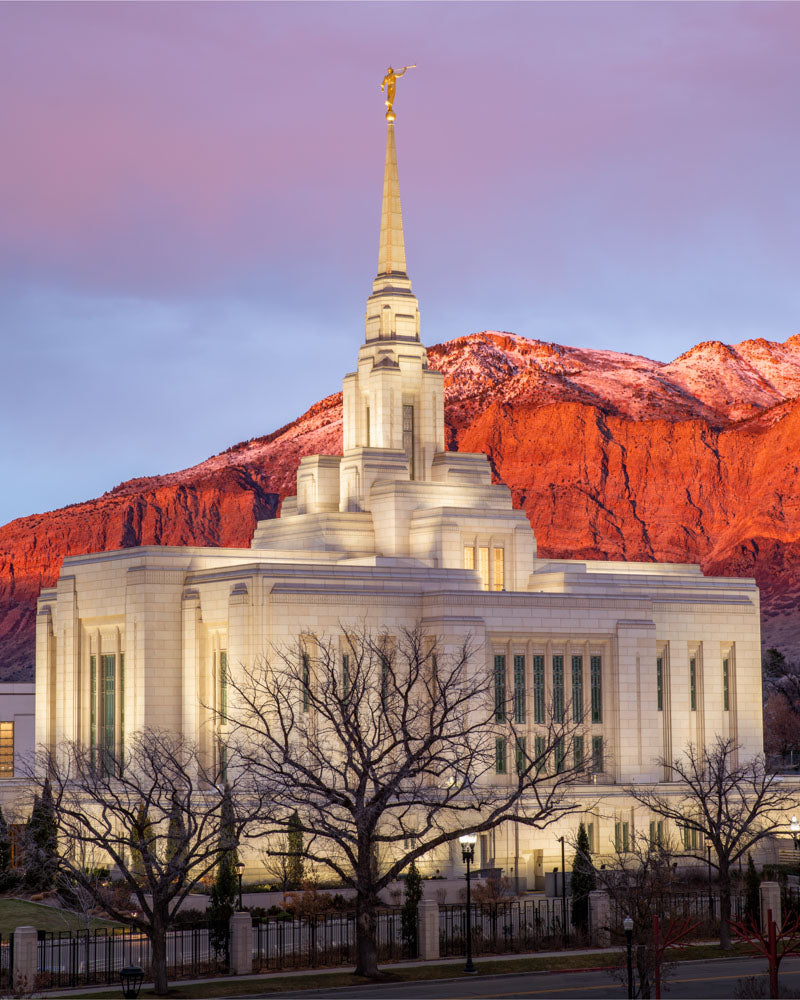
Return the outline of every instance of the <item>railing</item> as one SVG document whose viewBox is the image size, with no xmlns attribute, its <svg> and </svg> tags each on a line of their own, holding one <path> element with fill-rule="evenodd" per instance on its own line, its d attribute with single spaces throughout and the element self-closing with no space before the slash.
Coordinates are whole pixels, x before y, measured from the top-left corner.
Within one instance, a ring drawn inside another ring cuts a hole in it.
<svg viewBox="0 0 800 1000">
<path fill-rule="evenodd" d="M 682 893 L 663 893 L 653 896 L 650 901 L 650 908 L 653 914 L 657 914 L 662 918 L 684 919 L 688 918 L 699 924 L 698 933 L 716 934 L 719 930 L 720 918 L 720 898 L 716 887 L 711 893 L 698 891 Z M 624 907 L 612 901 L 611 908 L 611 929 L 622 934 L 622 922 L 628 914 Z M 745 911 L 746 897 L 739 893 L 731 893 L 731 918 L 735 920 L 743 919 Z"/>
<path fill-rule="evenodd" d="M 0 991 L 4 995 L 11 992 L 11 974 L 13 966 L 13 958 L 14 936 L 13 932 L 7 935 L 0 935 Z"/>
<path fill-rule="evenodd" d="M 572 898 L 567 898 L 565 908 L 561 899 L 512 900 L 485 905 L 471 905 L 471 933 L 473 954 L 495 954 L 518 951 L 533 951 L 561 947 L 565 941 L 575 943 L 576 933 L 571 922 Z M 439 907 L 440 953 L 442 957 L 463 955 L 466 951 L 467 914 L 466 905 L 446 905 Z M 564 925 L 564 914 L 566 918 L 566 936 Z"/>
</svg>

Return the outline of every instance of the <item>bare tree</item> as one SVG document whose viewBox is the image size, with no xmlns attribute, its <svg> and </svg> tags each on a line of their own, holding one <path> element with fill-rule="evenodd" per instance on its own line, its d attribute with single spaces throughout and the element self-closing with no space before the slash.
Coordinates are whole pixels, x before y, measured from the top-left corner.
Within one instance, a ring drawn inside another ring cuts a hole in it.
<svg viewBox="0 0 800 1000">
<path fill-rule="evenodd" d="M 710 865 L 717 870 L 720 893 L 720 946 L 730 949 L 731 877 L 734 864 L 762 840 L 785 826 L 785 812 L 793 807 L 794 798 L 776 776 L 767 772 L 763 757 L 757 756 L 740 762 L 741 747 L 733 740 L 718 737 L 714 743 L 701 749 L 689 743 L 683 755 L 673 761 L 660 760 L 660 765 L 671 767 L 672 779 L 679 785 L 676 794 L 653 787 L 632 786 L 626 790 L 635 800 L 684 831 L 685 854 L 704 862 L 709 861 L 703 849 L 706 843 L 714 849 Z"/>
<path fill-rule="evenodd" d="M 218 860 L 219 832 L 225 791 L 216 784 L 219 775 L 206 769 L 195 747 L 189 742 L 159 732 L 147 731 L 128 738 L 125 753 L 119 760 L 106 750 L 102 755 L 73 742 L 65 742 L 54 751 L 41 754 L 39 785 L 49 776 L 59 837 L 58 870 L 86 900 L 90 897 L 112 917 L 140 930 L 150 939 L 156 995 L 167 995 L 166 932 L 181 903 L 196 885 L 213 870 Z M 93 868 L 103 863 L 115 866 L 137 903 L 136 915 L 118 905 L 97 879 Z M 250 800 L 241 800 L 234 823 L 237 840 L 249 818 L 259 807 Z"/>
<path fill-rule="evenodd" d="M 262 828 L 268 834 L 286 833 L 295 810 L 301 821 L 307 862 L 327 870 L 356 891 L 357 975 L 374 976 L 377 972 L 377 895 L 412 862 L 465 834 L 486 831 L 507 819 L 542 828 L 575 808 L 566 796 L 581 767 L 574 740 L 581 728 L 565 704 L 527 736 L 524 703 L 507 696 L 504 679 L 488 677 L 470 642 L 446 654 L 421 627 L 376 634 L 361 627 L 339 642 L 302 636 L 297 645 L 231 677 L 238 704 L 231 714 L 236 752 L 252 780 L 255 793 L 272 801 L 275 819 Z"/>
</svg>

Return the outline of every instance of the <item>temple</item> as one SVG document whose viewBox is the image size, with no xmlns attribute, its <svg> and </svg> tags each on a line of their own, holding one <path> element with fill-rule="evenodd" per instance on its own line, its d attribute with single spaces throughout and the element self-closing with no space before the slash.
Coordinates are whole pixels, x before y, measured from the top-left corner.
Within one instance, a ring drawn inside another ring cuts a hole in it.
<svg viewBox="0 0 800 1000">
<path fill-rule="evenodd" d="M 343 378 L 342 456 L 306 456 L 298 467 L 296 496 L 284 500 L 279 518 L 258 522 L 250 549 L 148 546 L 66 558 L 57 585 L 40 594 L 37 629 L 36 726 L 38 743 L 54 746 L 66 737 L 119 752 L 127 733 L 153 726 L 187 735 L 211 758 L 224 743 L 226 686 L 236 670 L 308 633 L 336 639 L 350 623 L 389 631 L 422 623 L 444 648 L 457 648 L 468 634 L 480 652 L 474 669 L 486 671 L 522 706 L 518 717 L 533 746 L 545 703 L 559 697 L 586 715 L 586 783 L 576 786 L 595 853 L 610 852 L 646 821 L 623 790 L 627 783 L 668 783 L 669 774 L 658 760 L 720 735 L 735 738 L 748 756 L 762 751 L 759 595 L 753 580 L 705 577 L 696 565 L 539 559 L 532 527 L 504 484 L 493 481 L 487 456 L 446 450 L 442 375 L 430 369 L 420 335 L 420 312 L 407 271 L 393 115 L 387 129 L 378 261 L 355 370 Z M 478 865 L 504 868 L 538 887 L 547 864 L 558 863 L 558 835 L 574 832 L 579 818 L 571 817 L 568 828 L 496 830 L 480 838 Z M 423 862 L 444 872 L 461 870 L 456 852 Z M 499 750 L 493 781 L 512 781 L 505 753 Z"/>
</svg>

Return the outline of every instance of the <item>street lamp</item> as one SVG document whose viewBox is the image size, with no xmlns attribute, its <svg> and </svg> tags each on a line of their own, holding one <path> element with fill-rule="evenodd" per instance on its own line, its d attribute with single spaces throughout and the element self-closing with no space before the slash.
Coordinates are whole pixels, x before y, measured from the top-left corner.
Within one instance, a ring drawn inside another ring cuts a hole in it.
<svg viewBox="0 0 800 1000">
<path fill-rule="evenodd" d="M 473 974 L 477 971 L 472 959 L 471 918 L 471 895 L 470 866 L 474 859 L 474 850 L 477 839 L 476 834 L 464 834 L 458 838 L 462 848 L 462 859 L 466 866 L 466 883 L 467 887 L 466 910 L 466 961 L 464 972 L 468 974 Z"/>
<path fill-rule="evenodd" d="M 143 981 L 144 975 L 143 971 L 139 966 L 125 966 L 120 972 L 120 977 L 123 996 L 127 1000 L 135 1000 L 138 996 Z"/>
<path fill-rule="evenodd" d="M 624 918 L 623 925 L 626 939 L 627 957 L 628 1000 L 633 1000 L 634 995 L 633 988 L 632 940 L 634 922 L 629 915 Z"/>
<path fill-rule="evenodd" d="M 245 866 L 242 861 L 238 861 L 235 865 L 235 870 L 238 877 L 239 893 L 238 907 L 239 911 L 243 911 L 242 892 L 242 882 Z"/>
<path fill-rule="evenodd" d="M 712 921 L 714 917 L 714 908 L 712 886 L 711 852 L 712 848 L 710 844 L 706 848 L 707 853 L 708 875 L 709 912 Z"/>
<path fill-rule="evenodd" d="M 793 836 L 794 846 L 794 850 L 797 851 L 800 847 L 800 822 L 798 822 L 797 816 L 793 815 L 791 819 L 790 830 Z"/>
</svg>

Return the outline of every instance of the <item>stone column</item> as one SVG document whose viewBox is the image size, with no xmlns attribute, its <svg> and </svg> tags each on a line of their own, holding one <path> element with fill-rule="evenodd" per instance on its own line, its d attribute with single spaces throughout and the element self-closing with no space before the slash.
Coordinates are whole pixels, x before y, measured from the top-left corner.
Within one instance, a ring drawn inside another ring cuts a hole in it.
<svg viewBox="0 0 800 1000">
<path fill-rule="evenodd" d="M 772 910 L 772 917 L 779 931 L 782 924 L 780 886 L 778 882 L 766 881 L 761 883 L 759 888 L 760 900 L 760 912 L 762 933 L 768 934 L 768 911 Z"/>
<path fill-rule="evenodd" d="M 590 924 L 592 944 L 599 947 L 608 947 L 610 943 L 610 900 L 607 891 L 594 890 L 589 893 Z"/>
<path fill-rule="evenodd" d="M 440 958 L 439 933 L 439 907 L 437 902 L 423 899 L 418 904 L 417 913 L 418 921 L 417 930 L 419 958 L 427 961 Z"/>
<path fill-rule="evenodd" d="M 246 975 L 252 973 L 253 959 L 252 930 L 252 920 L 249 911 L 237 911 L 232 916 L 229 923 L 230 937 L 230 970 L 232 975 Z"/>
<path fill-rule="evenodd" d="M 36 928 L 28 925 L 17 927 L 14 932 L 13 967 L 13 991 L 19 995 L 27 994 L 33 991 L 37 973 L 37 946 L 38 936 Z"/>
</svg>

